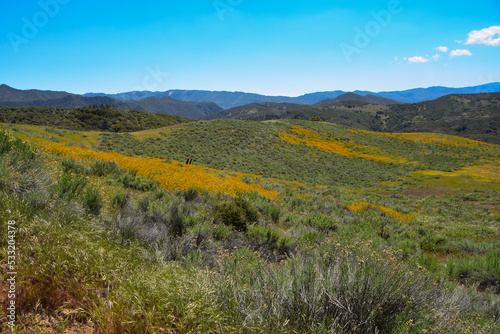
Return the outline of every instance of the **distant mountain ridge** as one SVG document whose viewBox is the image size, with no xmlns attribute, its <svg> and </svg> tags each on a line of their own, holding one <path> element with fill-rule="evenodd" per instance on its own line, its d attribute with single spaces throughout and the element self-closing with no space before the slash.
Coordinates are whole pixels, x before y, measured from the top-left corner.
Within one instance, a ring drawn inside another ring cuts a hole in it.
<svg viewBox="0 0 500 334">
<path fill-rule="evenodd" d="M 273 103 L 294 103 L 312 105 L 326 99 L 334 99 L 349 92 L 338 90 L 332 91 L 308 93 L 297 97 L 277 96 L 269 96 L 257 94 L 241 92 L 217 91 L 191 90 L 169 90 L 164 92 L 138 91 L 115 94 L 95 93 L 88 93 L 83 95 L 88 97 L 105 96 L 125 100 L 133 100 L 142 99 L 153 96 L 160 97 L 168 96 L 183 101 L 206 102 L 213 102 L 225 109 L 227 109 L 252 103 L 272 102 Z M 435 99 L 439 97 L 451 94 L 465 94 L 495 92 L 500 92 L 500 82 L 495 82 L 477 86 L 458 88 L 453 88 L 437 86 L 436 87 L 420 88 L 398 91 L 385 91 L 376 93 L 368 91 L 357 91 L 350 92 L 363 96 L 371 95 L 396 100 L 402 103 L 412 103 Z"/>
<path fill-rule="evenodd" d="M 0 106 L 21 107 L 26 107 L 30 106 L 35 107 L 78 108 L 96 105 L 112 105 L 117 108 L 168 114 L 185 117 L 193 119 L 197 119 L 210 114 L 224 110 L 213 102 L 200 102 L 180 101 L 168 96 L 162 97 L 150 97 L 140 100 L 133 100 L 127 101 L 105 96 L 85 96 L 63 92 L 31 90 L 21 90 L 15 89 L 6 85 L 0 85 Z"/>
</svg>

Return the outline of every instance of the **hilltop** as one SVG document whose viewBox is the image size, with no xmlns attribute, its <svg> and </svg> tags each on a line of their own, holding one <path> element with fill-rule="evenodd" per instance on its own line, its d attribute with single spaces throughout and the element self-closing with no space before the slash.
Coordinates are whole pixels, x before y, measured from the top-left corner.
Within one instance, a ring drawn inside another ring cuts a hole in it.
<svg viewBox="0 0 500 334">
<path fill-rule="evenodd" d="M 192 120 L 178 116 L 134 110 L 127 110 L 119 109 L 109 106 L 102 105 L 84 108 L 68 109 L 60 108 L 38 107 L 0 107 L 0 122 L 17 124 L 40 125 L 76 130 L 94 130 L 120 132 L 135 131 L 158 128 L 192 121 Z"/>
<path fill-rule="evenodd" d="M 326 107 L 332 104 L 340 102 L 351 101 L 359 101 L 371 104 L 391 105 L 392 104 L 401 104 L 401 102 L 396 100 L 377 96 L 370 94 L 363 96 L 358 94 L 352 93 L 346 93 L 333 99 L 329 99 L 323 100 L 313 105 L 319 107 Z"/>
<path fill-rule="evenodd" d="M 308 120 L 314 117 L 319 117 L 324 121 L 353 127 L 358 129 L 376 131 L 399 132 L 430 132 L 450 134 L 500 144 L 500 93 L 483 93 L 479 94 L 456 94 L 444 96 L 435 100 L 409 104 L 393 104 L 389 105 L 377 104 L 355 100 L 347 100 L 330 103 L 335 100 L 326 100 L 314 106 L 299 105 L 295 107 L 291 105 L 267 105 L 263 104 L 238 107 L 210 115 L 209 119 L 222 118 L 227 118 L 247 120 L 294 119 Z M 345 97 L 353 97 L 351 94 Z"/>
</svg>

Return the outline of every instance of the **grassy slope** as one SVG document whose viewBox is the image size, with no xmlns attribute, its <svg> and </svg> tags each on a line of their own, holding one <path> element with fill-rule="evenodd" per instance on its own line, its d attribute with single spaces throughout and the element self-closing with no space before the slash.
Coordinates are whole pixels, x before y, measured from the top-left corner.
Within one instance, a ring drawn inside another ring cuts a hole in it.
<svg viewBox="0 0 500 334">
<path fill-rule="evenodd" d="M 16 173 L 21 163 L 3 170 L 1 224 L 12 217 L 24 224 L 19 240 L 22 267 L 20 287 L 34 290 L 24 298 L 24 315 L 39 325 L 34 314 L 57 319 L 49 328 L 87 327 L 107 332 L 156 332 L 161 328 L 177 328 L 181 331 L 249 332 L 323 332 L 332 324 L 326 320 L 336 316 L 345 329 L 338 332 L 369 332 L 377 328 L 383 332 L 439 332 L 439 328 L 449 333 L 480 332 L 478 324 L 487 332 L 495 332 L 490 326 L 498 317 L 498 296 L 476 294 L 475 289 L 485 289 L 500 276 L 498 260 L 499 238 L 498 147 L 437 135 L 388 135 L 354 131 L 335 125 L 300 121 L 266 122 L 213 121 L 188 124 L 126 135 L 100 136 L 100 148 L 108 147 L 131 154 L 136 152 L 183 161 L 186 156 L 193 156 L 196 163 L 230 171 L 211 171 L 223 181 L 236 171 L 307 182 L 299 185 L 241 175 L 243 180 L 281 193 L 275 200 L 249 193 L 245 197 L 261 212 L 258 221 L 250 224 L 246 232 L 236 231 L 218 221 L 212 208 L 225 202 L 225 197 L 203 192 L 203 185 L 198 186 L 199 196 L 194 201 L 184 192 L 163 192 L 140 187 L 115 171 L 99 177 L 86 173 L 88 182 L 84 189 L 98 189 L 104 203 L 100 215 L 81 213 L 85 190 L 68 203 L 62 196 L 61 187 L 45 188 L 41 185 L 33 192 L 24 194 L 18 185 L 25 184 L 30 173 Z M 55 133 L 40 127 L 12 126 L 19 132 L 65 141 L 83 139 L 96 146 L 97 134 L 66 131 Z M 74 170 L 64 172 L 61 163 L 64 156 L 46 154 L 44 170 L 53 184 L 61 184 L 64 174 L 76 179 Z M 154 220 L 171 223 L 176 215 L 171 207 L 178 207 L 185 230 L 180 236 L 166 238 Z M 406 304 L 399 293 L 415 299 L 414 307 L 399 307 Z M 351 317 L 336 311 L 339 304 L 353 309 Z M 90 171 L 95 169 L 93 160 L 80 160 L 79 164 Z M 122 208 L 117 206 L 119 193 L 131 196 Z M 337 298 L 337 304 L 315 298 L 327 294 Z M 39 295 L 49 296 L 40 302 L 38 309 L 33 308 Z M 68 289 L 53 288 L 46 277 Z M 366 327 L 355 329 L 362 319 L 367 319 Z M 346 296 L 331 294 L 345 288 Z M 454 285 L 458 281 L 470 287 L 465 289 Z M 340 281 L 328 279 L 336 271 Z M 385 309 L 384 316 L 377 317 L 375 311 Z M 196 170 L 196 166 L 183 168 L 186 173 Z M 60 270 L 50 263 L 64 263 Z M 366 284 L 364 292 L 355 282 Z M 294 296 L 310 296 L 301 301 Z M 25 329 L 35 325 L 24 322 Z M 417 164 L 400 163 L 403 159 Z M 30 284 L 32 278 L 41 284 Z M 415 286 L 410 292 L 404 286 Z M 41 254 L 33 259 L 29 254 Z"/>
<path fill-rule="evenodd" d="M 325 185 L 341 185 L 374 186 L 383 181 L 398 181 L 410 171 L 421 169 L 451 170 L 461 166 L 472 164 L 480 157 L 499 156 L 495 145 L 479 145 L 472 147 L 457 145 L 451 140 L 449 145 L 437 145 L 401 136 L 355 131 L 345 127 L 332 124 L 300 121 L 260 122 L 246 122 L 226 120 L 194 123 L 164 130 L 158 130 L 158 136 L 140 140 L 137 134 L 126 135 L 116 134 L 101 135 L 99 148 L 131 155 L 136 154 L 180 161 L 185 161 L 187 157 L 192 157 L 195 164 L 237 172 L 251 173 L 293 181 L 315 183 Z M 334 152 L 336 148 L 350 150 L 352 154 L 339 155 Z M 286 134 L 299 141 L 295 143 L 288 142 L 280 137 Z M 307 130 L 309 137 L 295 132 L 294 128 Z M 435 136 L 444 140 L 447 136 Z"/>
<path fill-rule="evenodd" d="M 172 115 L 160 114 L 155 114 L 142 111 L 132 110 L 125 110 L 104 106 L 94 106 L 96 107 L 79 108 L 75 109 L 30 107 L 17 108 L 11 107 L 0 107 L 0 122 L 40 125 L 63 128 L 74 130 L 128 131 L 136 131 L 162 127 L 192 121 L 186 118 Z"/>
<path fill-rule="evenodd" d="M 408 132 L 429 132 L 456 135 L 492 143 L 499 144 L 500 115 L 498 111 L 500 107 L 500 93 L 483 93 L 481 94 L 457 94 L 445 96 L 435 100 L 409 104 L 398 104 L 389 106 L 372 104 L 359 101 L 347 101 L 335 103 L 324 107 L 314 106 L 300 106 L 294 109 L 284 110 L 273 107 L 266 108 L 261 104 L 258 109 L 250 105 L 236 108 L 211 116 L 214 117 L 253 120 L 261 121 L 271 119 L 295 119 L 308 120 L 316 115 L 325 121 L 371 131 Z"/>
</svg>

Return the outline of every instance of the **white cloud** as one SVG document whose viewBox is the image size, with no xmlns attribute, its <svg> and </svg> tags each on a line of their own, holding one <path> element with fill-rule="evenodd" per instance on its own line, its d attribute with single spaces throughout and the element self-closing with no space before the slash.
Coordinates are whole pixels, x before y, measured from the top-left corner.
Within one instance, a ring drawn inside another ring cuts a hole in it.
<svg viewBox="0 0 500 334">
<path fill-rule="evenodd" d="M 493 46 L 500 46 L 500 26 L 493 26 L 480 30 L 474 30 L 468 34 L 468 39 L 465 44 L 481 44 Z M 498 36 L 495 38 L 493 37 Z"/>
<path fill-rule="evenodd" d="M 438 50 L 441 52 L 448 52 L 449 48 L 445 46 L 441 46 L 434 48 Z"/>
<path fill-rule="evenodd" d="M 455 49 L 457 50 L 452 50 L 450 53 L 450 57 L 463 56 L 472 56 L 472 54 L 469 50 L 465 49 Z"/>
<path fill-rule="evenodd" d="M 429 61 L 429 59 L 419 56 L 416 56 L 408 58 L 409 63 L 424 63 Z"/>
<path fill-rule="evenodd" d="M 398 61 L 398 56 L 397 56 L 393 59 L 396 61 Z"/>
<path fill-rule="evenodd" d="M 440 55 L 439 54 L 435 54 L 435 55 L 431 57 L 436 61 L 440 58 Z"/>
</svg>

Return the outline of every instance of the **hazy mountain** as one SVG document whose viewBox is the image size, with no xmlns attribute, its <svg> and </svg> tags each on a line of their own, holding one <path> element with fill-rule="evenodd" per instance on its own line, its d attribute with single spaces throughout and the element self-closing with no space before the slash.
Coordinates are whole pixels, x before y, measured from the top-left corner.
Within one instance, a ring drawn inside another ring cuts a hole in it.
<svg viewBox="0 0 500 334">
<path fill-rule="evenodd" d="M 451 88 L 439 86 L 424 88 L 419 88 L 401 91 L 387 92 L 380 92 L 373 95 L 389 98 L 408 103 L 419 102 L 430 100 L 433 100 L 442 96 L 453 94 L 472 94 L 477 93 L 500 92 L 500 82 L 495 82 L 477 86 L 458 88 Z"/>
<path fill-rule="evenodd" d="M 289 103 L 312 104 L 318 101 L 312 100 L 302 99 L 294 97 L 278 96 L 268 96 L 250 93 L 239 92 L 217 91 L 189 90 L 170 90 L 165 92 L 154 92 L 146 91 L 140 92 L 136 91 L 132 92 L 115 94 L 93 93 L 86 94 L 83 96 L 105 96 L 125 100 L 132 100 L 141 99 L 154 96 L 157 97 L 163 97 L 168 96 L 182 101 L 205 102 L 213 102 L 225 109 L 245 105 L 252 103 L 270 102 L 275 103 Z"/>
<path fill-rule="evenodd" d="M 326 99 L 334 99 L 348 92 L 338 90 L 332 91 L 308 93 L 297 97 L 277 96 L 268 96 L 250 93 L 240 92 L 218 91 L 190 90 L 169 90 L 164 92 L 138 91 L 115 94 L 95 93 L 83 94 L 88 97 L 105 96 L 125 100 L 138 100 L 153 96 L 160 97 L 168 96 L 183 101 L 206 102 L 213 102 L 225 109 L 252 103 L 270 102 L 277 103 L 294 103 L 312 105 Z M 357 91 L 351 92 L 358 95 L 365 96 L 370 95 L 387 98 L 406 103 L 412 103 L 435 99 L 442 96 L 450 94 L 460 94 L 490 92 L 500 92 L 500 83 L 490 83 L 484 85 L 461 88 L 435 87 L 410 89 L 411 90 L 383 92 L 376 93 L 368 91 Z"/>
<path fill-rule="evenodd" d="M 127 101 L 105 96 L 85 96 L 63 92 L 42 91 L 34 90 L 18 90 L 5 85 L 0 85 L 0 106 L 23 107 L 33 106 L 40 107 L 77 108 L 95 105 L 112 105 L 117 108 L 162 113 L 197 119 L 212 113 L 218 112 L 224 109 L 211 102 L 194 102 L 180 101 L 167 96 L 162 98 L 155 97 L 151 97 L 140 100 L 135 100 Z"/>
<path fill-rule="evenodd" d="M 323 100 L 313 105 L 320 107 L 325 107 L 334 103 L 352 100 L 364 102 L 374 104 L 382 104 L 386 105 L 395 104 L 399 104 L 402 103 L 396 100 L 372 95 L 371 94 L 363 96 L 358 94 L 352 93 L 345 93 L 333 99 L 329 99 Z"/>
</svg>

